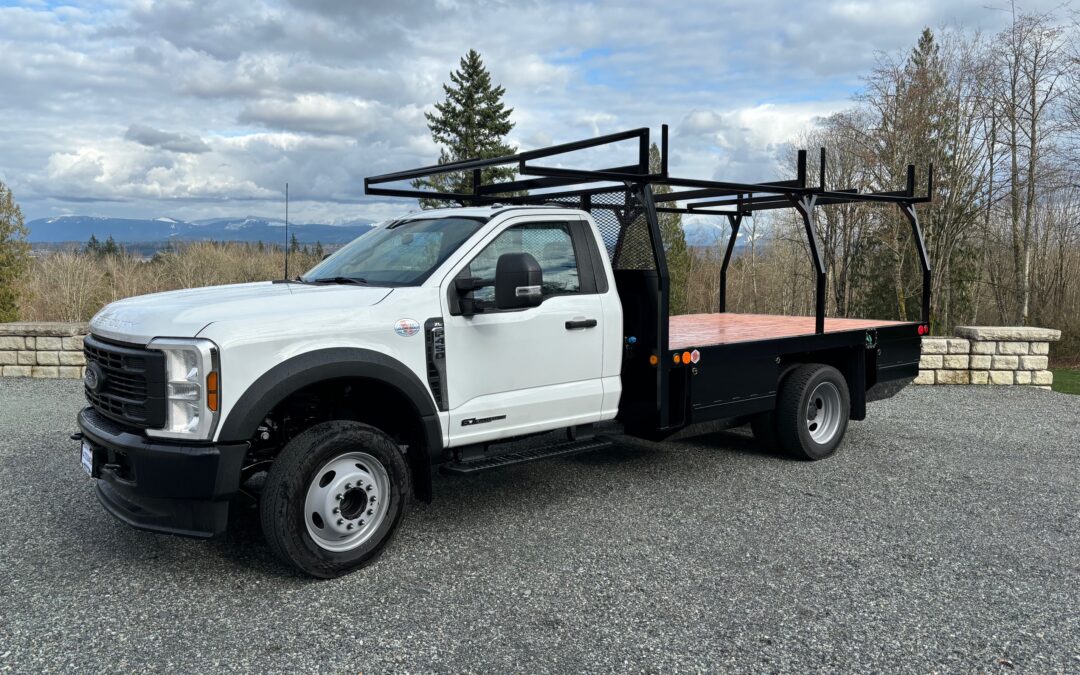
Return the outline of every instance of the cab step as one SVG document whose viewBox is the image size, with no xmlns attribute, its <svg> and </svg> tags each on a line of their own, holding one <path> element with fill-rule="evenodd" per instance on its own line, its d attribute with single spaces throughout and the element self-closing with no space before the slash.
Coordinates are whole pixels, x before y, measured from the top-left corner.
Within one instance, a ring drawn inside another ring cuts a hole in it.
<svg viewBox="0 0 1080 675">
<path fill-rule="evenodd" d="M 557 457 L 561 457 L 611 447 L 614 443 L 606 437 L 593 437 L 588 439 L 564 442 L 554 445 L 536 447 L 525 450 L 507 452 L 474 459 L 446 464 L 441 467 L 443 473 L 454 475 L 470 475 L 507 466 Z"/>
</svg>

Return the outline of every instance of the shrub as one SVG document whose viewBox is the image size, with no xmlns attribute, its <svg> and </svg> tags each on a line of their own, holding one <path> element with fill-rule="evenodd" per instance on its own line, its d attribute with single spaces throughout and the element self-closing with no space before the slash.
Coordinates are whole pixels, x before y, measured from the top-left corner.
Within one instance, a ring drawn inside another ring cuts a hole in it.
<svg viewBox="0 0 1080 675">
<path fill-rule="evenodd" d="M 99 254 L 72 249 L 55 252 L 36 257 L 19 283 L 19 319 L 29 321 L 86 321 L 108 303 L 122 298 L 175 289 L 260 281 L 281 278 L 284 267 L 283 250 L 261 248 L 256 245 L 231 242 L 197 242 L 170 248 L 148 260 L 126 252 Z M 321 256 L 300 251 L 290 253 L 290 274 L 294 276 L 313 267 Z"/>
</svg>

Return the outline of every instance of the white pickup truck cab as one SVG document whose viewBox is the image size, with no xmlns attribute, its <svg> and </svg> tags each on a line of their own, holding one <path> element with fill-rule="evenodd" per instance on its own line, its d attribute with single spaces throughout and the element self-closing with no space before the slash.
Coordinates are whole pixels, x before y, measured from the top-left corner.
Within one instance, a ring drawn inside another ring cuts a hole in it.
<svg viewBox="0 0 1080 675">
<path fill-rule="evenodd" d="M 824 318 L 824 272 L 817 277 L 818 317 L 773 317 L 727 313 L 721 287 L 719 313 L 669 317 L 667 272 L 650 182 L 661 178 L 644 165 L 622 185 L 572 193 L 573 205 L 499 204 L 423 211 L 380 224 L 296 279 L 175 291 L 115 301 L 93 317 L 85 344 L 87 406 L 78 415 L 81 460 L 106 511 L 130 525 L 151 531 L 206 538 L 224 533 L 232 504 L 244 497 L 256 499 L 266 540 L 277 555 L 309 575 L 332 578 L 373 560 L 390 540 L 414 498 L 431 501 L 433 466 L 458 474 L 609 446 L 609 432 L 659 439 L 690 427 L 751 423 L 758 440 L 803 459 L 821 459 L 836 452 L 850 419 L 864 419 L 867 401 L 892 395 L 916 376 L 924 323 Z M 776 192 L 803 213 L 812 236 L 814 198 L 853 202 L 861 195 L 806 188 L 804 155 L 800 156 L 800 180 L 745 186 L 746 192 Z M 687 180 L 693 197 L 731 194 L 739 185 Z M 724 265 L 725 275 L 741 216 L 756 203 L 739 196 Z M 524 154 L 481 163 L 518 163 L 521 174 L 532 172 Z M 880 193 L 866 198 L 909 206 L 915 198 Z M 579 180 L 559 174 L 539 180 L 547 187 Z M 647 129 L 617 136 L 638 139 L 647 147 Z M 775 197 L 759 202 L 774 209 Z"/>
<path fill-rule="evenodd" d="M 274 531 L 275 549 L 312 574 L 332 574 L 378 551 L 396 525 L 412 492 L 429 498 L 431 462 L 453 457 L 452 448 L 596 423 L 616 417 L 621 390 L 622 310 L 594 222 L 579 210 L 534 207 L 433 210 L 379 225 L 295 281 L 254 283 L 152 294 L 111 303 L 92 319 L 86 387 L 91 404 L 79 418 L 102 503 L 120 520 L 149 529 L 197 536 L 220 534 L 245 470 L 260 466 L 259 449 L 288 444 L 274 460 L 263 494 L 263 522 Z M 306 535 L 293 524 L 289 515 L 303 506 Z M 459 291 L 462 278 L 472 285 L 465 299 Z"/>
</svg>

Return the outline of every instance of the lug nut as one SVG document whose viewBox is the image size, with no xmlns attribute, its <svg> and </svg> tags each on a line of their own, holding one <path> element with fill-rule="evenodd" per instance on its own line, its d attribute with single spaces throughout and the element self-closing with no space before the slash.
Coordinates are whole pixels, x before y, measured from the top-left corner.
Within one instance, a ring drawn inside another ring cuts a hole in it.
<svg viewBox="0 0 1080 675">
<path fill-rule="evenodd" d="M 345 489 L 350 489 L 353 487 L 352 483 L 346 483 L 345 485 Z"/>
<path fill-rule="evenodd" d="M 376 497 L 375 496 L 371 496 L 370 498 L 370 502 L 373 503 L 376 501 Z"/>
<path fill-rule="evenodd" d="M 361 520 L 359 522 L 359 526 L 363 526 L 365 523 L 365 521 Z"/>
<path fill-rule="evenodd" d="M 373 511 L 374 510 L 370 509 L 367 511 L 367 515 L 369 516 L 373 515 Z"/>
<path fill-rule="evenodd" d="M 337 501 L 341 501 L 343 499 L 343 495 L 342 494 L 338 494 L 334 497 Z"/>
<path fill-rule="evenodd" d="M 339 525 L 344 524 L 344 520 L 340 518 L 337 520 L 337 524 Z"/>
<path fill-rule="evenodd" d="M 371 485 L 367 485 L 369 486 L 366 486 L 365 490 L 369 492 L 372 490 L 372 486 Z"/>
<path fill-rule="evenodd" d="M 333 513 L 335 514 L 339 514 L 340 512 L 340 508 L 336 507 L 333 509 Z"/>
<path fill-rule="evenodd" d="M 351 523 L 350 522 L 347 526 L 347 529 L 350 530 L 354 529 L 354 525 Z"/>
</svg>

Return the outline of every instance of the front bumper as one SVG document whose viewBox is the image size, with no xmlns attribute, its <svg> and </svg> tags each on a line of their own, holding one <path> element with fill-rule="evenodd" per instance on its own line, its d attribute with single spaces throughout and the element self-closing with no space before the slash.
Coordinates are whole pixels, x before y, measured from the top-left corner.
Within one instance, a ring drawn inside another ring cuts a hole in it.
<svg viewBox="0 0 1080 675">
<path fill-rule="evenodd" d="M 230 499 L 239 491 L 241 471 L 247 448 L 246 444 L 220 444 L 186 445 L 157 441 L 126 430 L 100 415 L 90 406 L 79 412 L 78 423 L 84 439 L 93 449 L 93 469 L 99 501 L 111 515 L 133 527 L 151 531 L 206 539 L 222 534 L 227 526 Z"/>
</svg>

